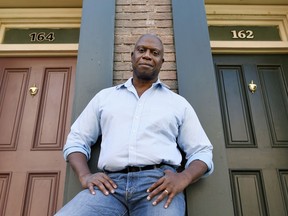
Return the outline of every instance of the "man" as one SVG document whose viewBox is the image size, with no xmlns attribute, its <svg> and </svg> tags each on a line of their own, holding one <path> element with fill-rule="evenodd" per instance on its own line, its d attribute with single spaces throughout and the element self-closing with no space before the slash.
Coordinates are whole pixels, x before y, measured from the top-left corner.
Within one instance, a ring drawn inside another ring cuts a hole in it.
<svg viewBox="0 0 288 216">
<path fill-rule="evenodd" d="M 139 216 L 150 215 L 180 216 L 185 214 L 185 202 L 183 192 L 186 187 L 195 182 L 204 175 L 207 176 L 213 172 L 212 147 L 192 107 L 184 98 L 169 90 L 167 86 L 160 81 L 158 77 L 163 61 L 164 50 L 162 42 L 156 35 L 146 34 L 139 38 L 131 55 L 131 59 L 133 70 L 133 77 L 123 84 L 100 91 L 90 102 L 73 125 L 64 148 L 64 156 L 69 162 L 79 178 L 84 190 L 59 211 L 57 215 L 77 216 L 102 215 L 112 216 L 116 215 Z M 96 141 L 99 135 L 102 135 L 101 147 L 98 168 L 103 172 L 91 173 L 86 162 L 90 157 L 91 147 Z M 182 172 L 177 172 L 176 168 L 180 165 L 182 158 L 179 147 L 185 152 L 187 161 L 185 168 Z"/>
</svg>

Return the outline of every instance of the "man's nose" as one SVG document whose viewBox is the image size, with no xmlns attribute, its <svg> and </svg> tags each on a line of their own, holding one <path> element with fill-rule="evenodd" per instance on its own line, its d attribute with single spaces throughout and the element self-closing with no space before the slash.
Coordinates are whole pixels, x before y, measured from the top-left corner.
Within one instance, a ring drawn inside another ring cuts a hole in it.
<svg viewBox="0 0 288 216">
<path fill-rule="evenodd" d="M 147 49 L 145 53 L 144 53 L 142 57 L 146 59 L 151 59 L 151 53 L 149 49 Z"/>
</svg>

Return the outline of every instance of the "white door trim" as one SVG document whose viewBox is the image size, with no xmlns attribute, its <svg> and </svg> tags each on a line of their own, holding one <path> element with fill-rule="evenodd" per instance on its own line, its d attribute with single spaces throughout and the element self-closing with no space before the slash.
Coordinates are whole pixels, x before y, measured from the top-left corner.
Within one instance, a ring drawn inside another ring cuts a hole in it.
<svg viewBox="0 0 288 216">
<path fill-rule="evenodd" d="M 80 27 L 81 19 L 81 8 L 56 8 L 52 9 L 48 9 L 0 9 L 0 41 L 4 40 L 3 39 L 5 28 L 10 27 L 29 28 L 33 27 L 37 28 L 53 27 L 57 28 L 66 27 Z M 78 43 L 76 44 L 0 44 L 0 56 L 57 56 L 77 56 L 78 47 Z"/>
<path fill-rule="evenodd" d="M 271 6 L 249 5 L 206 5 L 206 9 L 207 19 L 208 25 L 245 25 L 268 26 L 275 25 L 279 27 L 280 36 L 282 41 L 210 41 L 211 47 L 213 53 L 288 53 L 288 6 Z"/>
</svg>

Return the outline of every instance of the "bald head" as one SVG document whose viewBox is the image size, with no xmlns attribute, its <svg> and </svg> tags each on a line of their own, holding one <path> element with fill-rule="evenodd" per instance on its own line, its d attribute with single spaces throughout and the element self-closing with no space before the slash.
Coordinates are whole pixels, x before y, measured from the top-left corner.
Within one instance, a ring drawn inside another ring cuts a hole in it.
<svg viewBox="0 0 288 216">
<path fill-rule="evenodd" d="M 148 34 L 144 34 L 139 37 L 135 45 L 135 49 L 136 48 L 139 42 L 144 38 L 148 37 L 157 39 L 160 43 L 163 54 L 164 52 L 164 48 L 162 40 L 155 34 L 147 33 Z"/>
</svg>

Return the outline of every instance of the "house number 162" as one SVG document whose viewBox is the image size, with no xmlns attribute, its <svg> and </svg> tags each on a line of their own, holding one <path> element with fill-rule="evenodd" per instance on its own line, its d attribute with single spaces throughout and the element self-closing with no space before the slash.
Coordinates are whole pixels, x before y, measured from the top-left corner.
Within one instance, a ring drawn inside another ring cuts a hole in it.
<svg viewBox="0 0 288 216">
<path fill-rule="evenodd" d="M 232 38 L 235 39 L 253 39 L 254 37 L 254 32 L 251 30 L 242 30 L 236 31 L 238 30 L 233 30 L 231 31 L 232 35 Z"/>
</svg>

